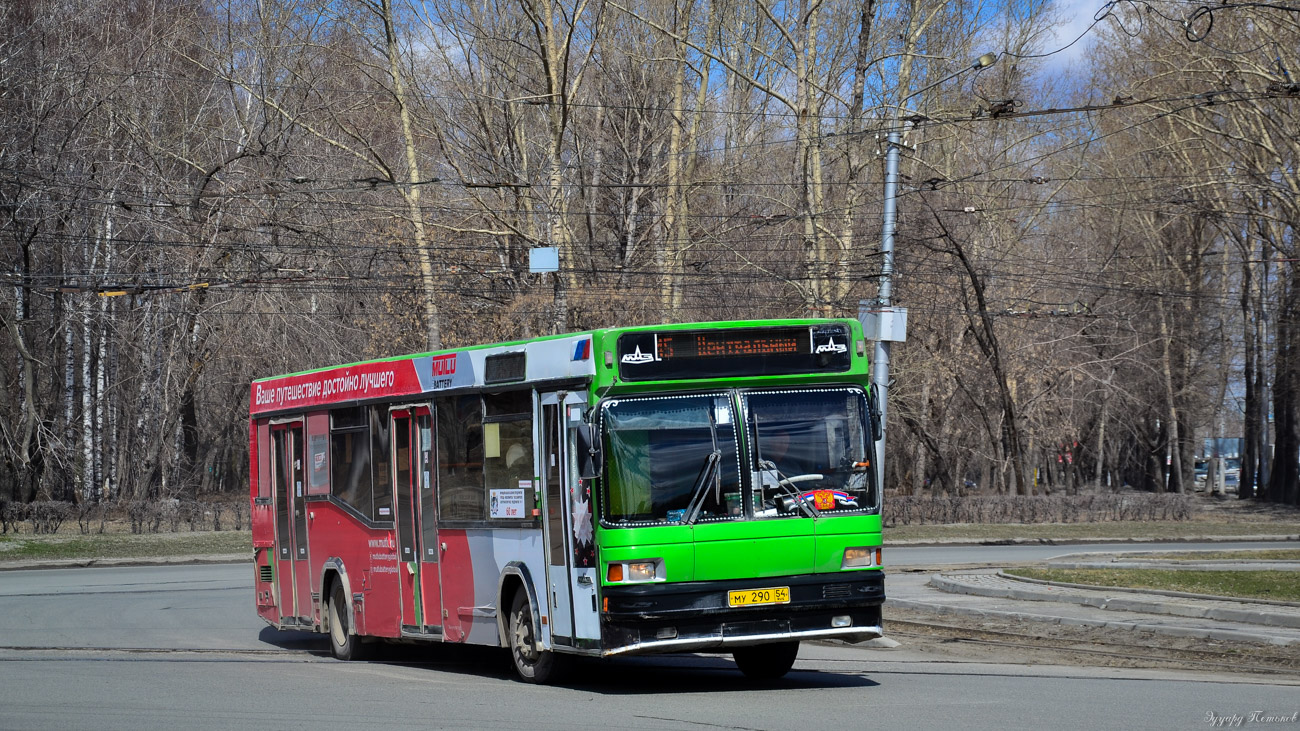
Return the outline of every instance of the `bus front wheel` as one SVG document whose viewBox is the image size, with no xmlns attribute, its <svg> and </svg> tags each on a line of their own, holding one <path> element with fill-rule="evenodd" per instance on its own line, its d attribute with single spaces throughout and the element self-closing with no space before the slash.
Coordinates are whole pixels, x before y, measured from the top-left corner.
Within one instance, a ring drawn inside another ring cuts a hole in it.
<svg viewBox="0 0 1300 731">
<path fill-rule="evenodd" d="M 519 678 L 525 682 L 537 684 L 546 684 L 555 676 L 557 658 L 553 652 L 536 649 L 536 634 L 531 609 L 525 591 L 519 590 L 515 595 L 509 617 L 508 638 L 515 671 Z"/>
<path fill-rule="evenodd" d="M 352 632 L 349 623 L 349 611 L 346 594 L 341 581 L 336 581 L 333 586 L 328 607 L 331 654 L 337 659 L 346 661 L 362 659 L 363 649 L 361 638 Z"/>
<path fill-rule="evenodd" d="M 778 679 L 788 674 L 796 659 L 799 648 L 799 641 L 792 641 L 779 643 L 735 648 L 732 655 L 737 666 L 746 677 L 754 680 L 769 681 Z"/>
</svg>

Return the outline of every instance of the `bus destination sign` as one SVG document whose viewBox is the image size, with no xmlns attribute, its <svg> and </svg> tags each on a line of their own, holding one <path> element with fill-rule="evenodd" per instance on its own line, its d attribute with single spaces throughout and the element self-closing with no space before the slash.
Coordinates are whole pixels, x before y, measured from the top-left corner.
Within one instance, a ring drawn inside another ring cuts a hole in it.
<svg viewBox="0 0 1300 731">
<path fill-rule="evenodd" d="M 662 333 L 657 336 L 656 355 L 665 361 L 680 358 L 701 358 L 755 355 L 793 354 L 808 351 L 808 332 L 761 331 L 753 332 L 704 331 L 693 333 Z"/>
<path fill-rule="evenodd" d="M 833 372 L 847 371 L 851 364 L 849 331 L 844 324 L 735 330 L 661 331 L 626 333 L 619 337 L 617 350 L 621 378 L 630 381 L 661 380 Z"/>
</svg>

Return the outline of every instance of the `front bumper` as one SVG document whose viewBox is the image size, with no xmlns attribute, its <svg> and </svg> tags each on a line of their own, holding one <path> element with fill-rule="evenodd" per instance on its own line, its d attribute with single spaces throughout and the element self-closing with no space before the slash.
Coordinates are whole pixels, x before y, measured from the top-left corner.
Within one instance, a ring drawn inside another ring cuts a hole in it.
<svg viewBox="0 0 1300 731">
<path fill-rule="evenodd" d="M 881 606 L 884 600 L 884 578 L 881 570 L 825 574 L 815 574 L 726 581 L 666 583 L 602 587 L 606 610 L 601 615 L 602 655 L 703 650 L 793 640 L 838 639 L 854 643 L 882 636 Z M 727 594 L 733 590 L 789 586 L 790 603 L 745 607 L 728 607 Z M 848 626 L 832 626 L 832 618 L 837 618 L 849 617 Z"/>
</svg>

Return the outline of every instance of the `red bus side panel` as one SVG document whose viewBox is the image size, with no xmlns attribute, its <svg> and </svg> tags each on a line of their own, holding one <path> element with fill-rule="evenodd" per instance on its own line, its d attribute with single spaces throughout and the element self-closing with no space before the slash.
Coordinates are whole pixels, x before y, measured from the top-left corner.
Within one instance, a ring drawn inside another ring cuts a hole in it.
<svg viewBox="0 0 1300 731">
<path fill-rule="evenodd" d="M 309 550 L 313 565 L 334 559 L 343 565 L 354 603 L 357 633 L 381 637 L 400 637 L 400 614 L 396 533 L 394 529 L 370 529 L 338 505 L 324 501 L 312 501 L 307 504 L 309 519 Z M 361 601 L 354 601 L 359 593 Z M 322 597 L 322 605 L 329 598 Z M 313 577 L 313 584 L 320 580 Z"/>
<path fill-rule="evenodd" d="M 439 541 L 447 547 L 442 553 L 438 566 L 441 573 L 442 595 L 442 604 L 444 608 L 443 628 L 444 640 L 451 642 L 465 642 L 472 626 L 475 599 L 472 557 L 467 536 L 465 530 L 439 530 Z"/>
</svg>

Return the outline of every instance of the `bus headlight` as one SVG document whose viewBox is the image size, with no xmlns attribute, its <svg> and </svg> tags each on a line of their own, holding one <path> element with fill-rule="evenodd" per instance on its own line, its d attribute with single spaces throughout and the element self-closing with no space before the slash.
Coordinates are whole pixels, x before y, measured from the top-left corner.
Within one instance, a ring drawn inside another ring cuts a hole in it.
<svg viewBox="0 0 1300 731">
<path fill-rule="evenodd" d="M 845 549 L 842 565 L 842 569 L 857 568 L 867 568 L 882 566 L 882 549 L 878 547 L 851 547 Z"/>
<path fill-rule="evenodd" d="M 637 583 L 664 580 L 666 577 L 664 572 L 662 559 L 649 559 L 608 563 L 607 568 L 606 579 L 607 583 Z"/>
<path fill-rule="evenodd" d="M 643 561 L 641 562 L 631 562 L 627 564 L 627 576 L 626 581 L 632 582 L 641 581 L 653 581 L 656 577 L 656 562 L 650 561 Z"/>
</svg>

